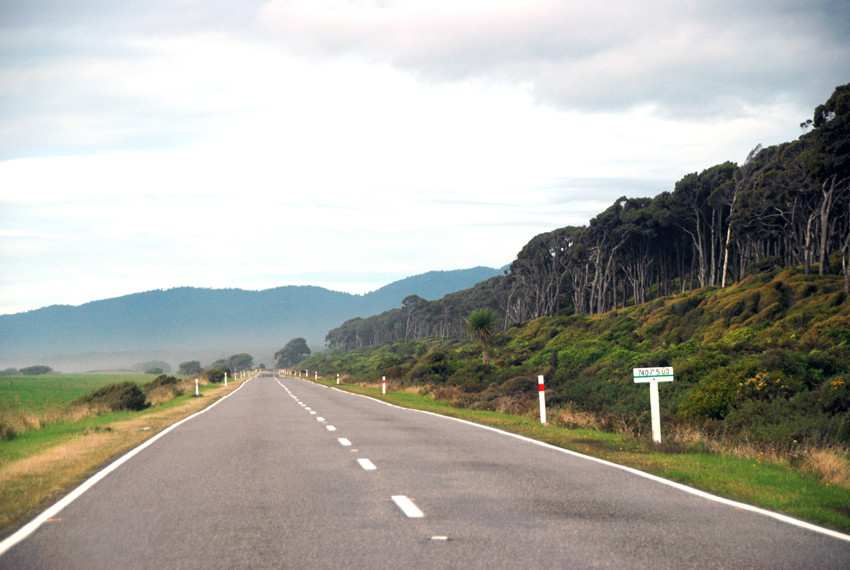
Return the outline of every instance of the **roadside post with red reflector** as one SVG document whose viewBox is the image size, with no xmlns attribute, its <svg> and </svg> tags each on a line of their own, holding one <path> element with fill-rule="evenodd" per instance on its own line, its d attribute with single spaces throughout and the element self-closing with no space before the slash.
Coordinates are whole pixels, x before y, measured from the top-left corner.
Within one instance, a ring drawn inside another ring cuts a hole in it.
<svg viewBox="0 0 850 570">
<path fill-rule="evenodd" d="M 386 378 L 384 375 L 382 378 L 382 394 L 386 395 Z"/>
<path fill-rule="evenodd" d="M 539 400 L 540 408 L 540 413 L 541 423 L 544 424 L 546 423 L 545 390 L 544 387 L 544 376 L 539 374 L 538 379 Z"/>
</svg>

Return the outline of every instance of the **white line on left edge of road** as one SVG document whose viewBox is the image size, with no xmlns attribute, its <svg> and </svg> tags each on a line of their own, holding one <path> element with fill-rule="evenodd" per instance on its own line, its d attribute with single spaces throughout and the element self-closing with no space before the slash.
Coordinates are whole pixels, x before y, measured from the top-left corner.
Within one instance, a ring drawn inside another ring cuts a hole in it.
<svg viewBox="0 0 850 570">
<path fill-rule="evenodd" d="M 402 495 L 396 495 L 391 497 L 394 502 L 408 518 L 420 518 L 424 517 L 424 513 L 413 503 L 413 501 L 406 496 Z"/>
</svg>

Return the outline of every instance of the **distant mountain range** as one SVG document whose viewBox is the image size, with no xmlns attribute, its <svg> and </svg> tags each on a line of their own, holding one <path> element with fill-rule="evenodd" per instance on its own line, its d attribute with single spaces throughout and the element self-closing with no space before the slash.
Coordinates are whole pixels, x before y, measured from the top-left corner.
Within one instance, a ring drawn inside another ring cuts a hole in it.
<svg viewBox="0 0 850 570">
<path fill-rule="evenodd" d="M 255 357 L 255 363 L 272 364 L 272 355 L 292 338 L 304 337 L 313 350 L 322 348 L 327 331 L 352 318 L 367 317 L 400 306 L 404 298 L 414 294 L 429 300 L 434 300 L 502 273 L 499 269 L 477 267 L 463 270 L 430 272 L 401 280 L 362 296 L 311 286 L 286 286 L 260 291 L 233 289 L 207 289 L 187 287 L 138 293 L 76 306 L 57 305 L 23 313 L 0 316 L 0 368 L 45 364 L 63 372 L 121 367 L 129 369 L 134 363 L 155 359 L 170 363 L 174 369 L 182 361 L 199 360 L 203 363 L 244 351 Z"/>
</svg>

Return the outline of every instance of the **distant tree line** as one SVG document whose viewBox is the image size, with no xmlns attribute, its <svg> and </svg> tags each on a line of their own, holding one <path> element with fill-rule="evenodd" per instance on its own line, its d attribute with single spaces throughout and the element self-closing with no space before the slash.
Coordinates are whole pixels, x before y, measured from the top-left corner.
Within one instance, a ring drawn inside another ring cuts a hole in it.
<svg viewBox="0 0 850 570">
<path fill-rule="evenodd" d="M 0 371 L 0 376 L 35 376 L 53 373 L 54 371 L 51 367 L 44 365 L 32 365 L 34 366 L 25 367 L 20 369 L 14 368 L 8 368 Z"/>
<path fill-rule="evenodd" d="M 750 272 L 785 266 L 802 266 L 806 273 L 843 273 L 845 292 L 850 293 L 850 84 L 839 86 L 825 103 L 818 106 L 800 139 L 768 148 L 755 147 L 741 166 L 729 161 L 685 176 L 671 190 L 650 198 L 620 198 L 584 226 L 562 228 L 536 236 L 522 249 L 506 274 L 431 303 L 413 295 L 404 299 L 401 308 L 364 319 L 352 319 L 327 334 L 327 346 L 346 350 L 397 341 L 427 338 L 459 338 L 466 335 L 468 314 L 486 306 L 498 314 L 503 328 L 540 317 L 576 313 L 598 314 L 631 304 L 640 304 L 665 295 L 711 286 L 723 287 L 740 280 Z"/>
</svg>

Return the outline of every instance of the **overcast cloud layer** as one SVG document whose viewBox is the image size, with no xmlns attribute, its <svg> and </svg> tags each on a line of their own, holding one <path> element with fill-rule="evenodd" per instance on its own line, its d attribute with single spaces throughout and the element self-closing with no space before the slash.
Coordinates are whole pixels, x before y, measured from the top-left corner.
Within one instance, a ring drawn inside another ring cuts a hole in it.
<svg viewBox="0 0 850 570">
<path fill-rule="evenodd" d="M 774 144 L 795 138 L 814 107 L 850 78 L 850 9 L 847 2 L 638 2 L 314 0 L 91 2 L 0 2 L 0 314 L 180 285 L 258 288 L 310 283 L 359 293 L 425 270 L 506 265 L 535 234 L 569 224 L 583 224 L 621 195 L 652 196 L 671 187 L 683 175 L 726 160 L 741 161 L 756 143 Z"/>
</svg>

